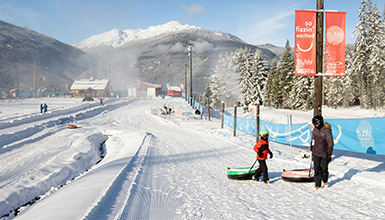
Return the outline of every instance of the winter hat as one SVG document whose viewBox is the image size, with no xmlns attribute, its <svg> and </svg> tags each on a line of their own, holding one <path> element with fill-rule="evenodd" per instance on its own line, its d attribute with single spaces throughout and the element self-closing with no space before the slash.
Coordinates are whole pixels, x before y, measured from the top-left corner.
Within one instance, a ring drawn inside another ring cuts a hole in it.
<svg viewBox="0 0 385 220">
<path fill-rule="evenodd" d="M 269 134 L 270 133 L 266 130 L 261 130 L 259 134 L 262 138 L 267 137 Z"/>
<path fill-rule="evenodd" d="M 322 127 L 324 122 L 323 119 L 324 118 L 320 115 L 316 115 L 318 116 L 313 117 L 312 122 L 315 127 Z"/>
</svg>

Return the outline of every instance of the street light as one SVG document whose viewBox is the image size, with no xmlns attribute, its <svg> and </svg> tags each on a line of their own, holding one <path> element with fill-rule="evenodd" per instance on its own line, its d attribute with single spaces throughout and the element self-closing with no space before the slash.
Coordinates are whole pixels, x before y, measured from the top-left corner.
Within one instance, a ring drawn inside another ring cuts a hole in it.
<svg viewBox="0 0 385 220">
<path fill-rule="evenodd" d="M 184 87 L 185 97 L 185 101 L 187 101 L 187 63 L 185 63 L 185 82 Z"/>
<path fill-rule="evenodd" d="M 192 93 L 193 95 L 192 88 L 192 44 L 190 43 L 188 48 L 190 61 L 190 105 L 193 106 L 192 99 Z"/>
</svg>

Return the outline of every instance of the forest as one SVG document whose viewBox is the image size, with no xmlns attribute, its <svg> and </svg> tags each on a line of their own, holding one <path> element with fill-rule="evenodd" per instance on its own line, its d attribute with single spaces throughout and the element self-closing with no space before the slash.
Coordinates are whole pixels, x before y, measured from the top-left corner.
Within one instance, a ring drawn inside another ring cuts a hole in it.
<svg viewBox="0 0 385 220">
<path fill-rule="evenodd" d="M 269 107 L 300 110 L 309 110 L 313 108 L 314 88 L 314 77 L 295 76 L 294 57 L 289 41 L 287 41 L 283 52 L 279 60 L 273 60 L 270 67 L 262 56 L 260 50 L 252 51 L 248 48 L 238 49 L 231 53 L 221 54 L 207 84 L 204 96 L 204 104 L 209 99 L 211 108 L 220 108 L 222 101 L 229 105 L 236 103 L 238 97 L 234 93 L 234 84 L 228 80 L 235 76 L 242 98 L 243 106 L 262 104 Z M 356 39 L 353 45 L 346 45 L 345 54 L 345 61 L 346 77 L 323 77 L 323 105 L 333 108 L 356 106 L 367 109 L 377 109 L 385 106 L 385 91 L 384 87 L 385 79 L 385 49 L 384 37 L 385 33 L 385 16 L 371 0 L 362 0 L 359 9 L 358 21 L 353 33 Z"/>
</svg>

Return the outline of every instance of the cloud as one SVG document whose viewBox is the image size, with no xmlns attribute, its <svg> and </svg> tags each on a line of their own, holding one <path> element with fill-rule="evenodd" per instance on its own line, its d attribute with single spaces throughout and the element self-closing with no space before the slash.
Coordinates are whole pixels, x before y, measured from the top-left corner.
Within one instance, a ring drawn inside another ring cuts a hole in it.
<svg viewBox="0 0 385 220">
<path fill-rule="evenodd" d="M 277 13 L 272 13 L 268 15 L 264 15 L 260 14 L 256 17 L 249 19 L 248 24 L 242 26 L 242 29 L 238 31 L 238 36 L 245 41 L 253 44 L 270 43 L 281 45 L 285 44 L 287 39 L 291 40 L 293 36 L 292 28 L 294 27 L 293 20 L 294 22 L 294 10 L 289 10 Z"/>
<path fill-rule="evenodd" d="M 199 14 L 204 12 L 204 8 L 199 4 L 193 4 L 195 5 L 187 6 L 181 6 L 190 14 Z"/>
</svg>

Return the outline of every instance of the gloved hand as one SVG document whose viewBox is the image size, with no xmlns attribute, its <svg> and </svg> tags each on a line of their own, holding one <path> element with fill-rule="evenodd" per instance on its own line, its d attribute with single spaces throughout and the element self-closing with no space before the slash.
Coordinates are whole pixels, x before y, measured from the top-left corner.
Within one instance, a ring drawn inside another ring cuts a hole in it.
<svg viewBox="0 0 385 220">
<path fill-rule="evenodd" d="M 332 159 L 331 155 L 332 156 L 331 154 L 327 154 L 327 160 L 329 163 Z"/>
<path fill-rule="evenodd" d="M 274 158 L 273 157 L 273 153 L 271 152 L 268 154 L 270 155 L 270 159 Z"/>
<path fill-rule="evenodd" d="M 263 157 L 263 153 L 260 151 L 257 152 L 257 153 L 259 157 Z"/>
</svg>

